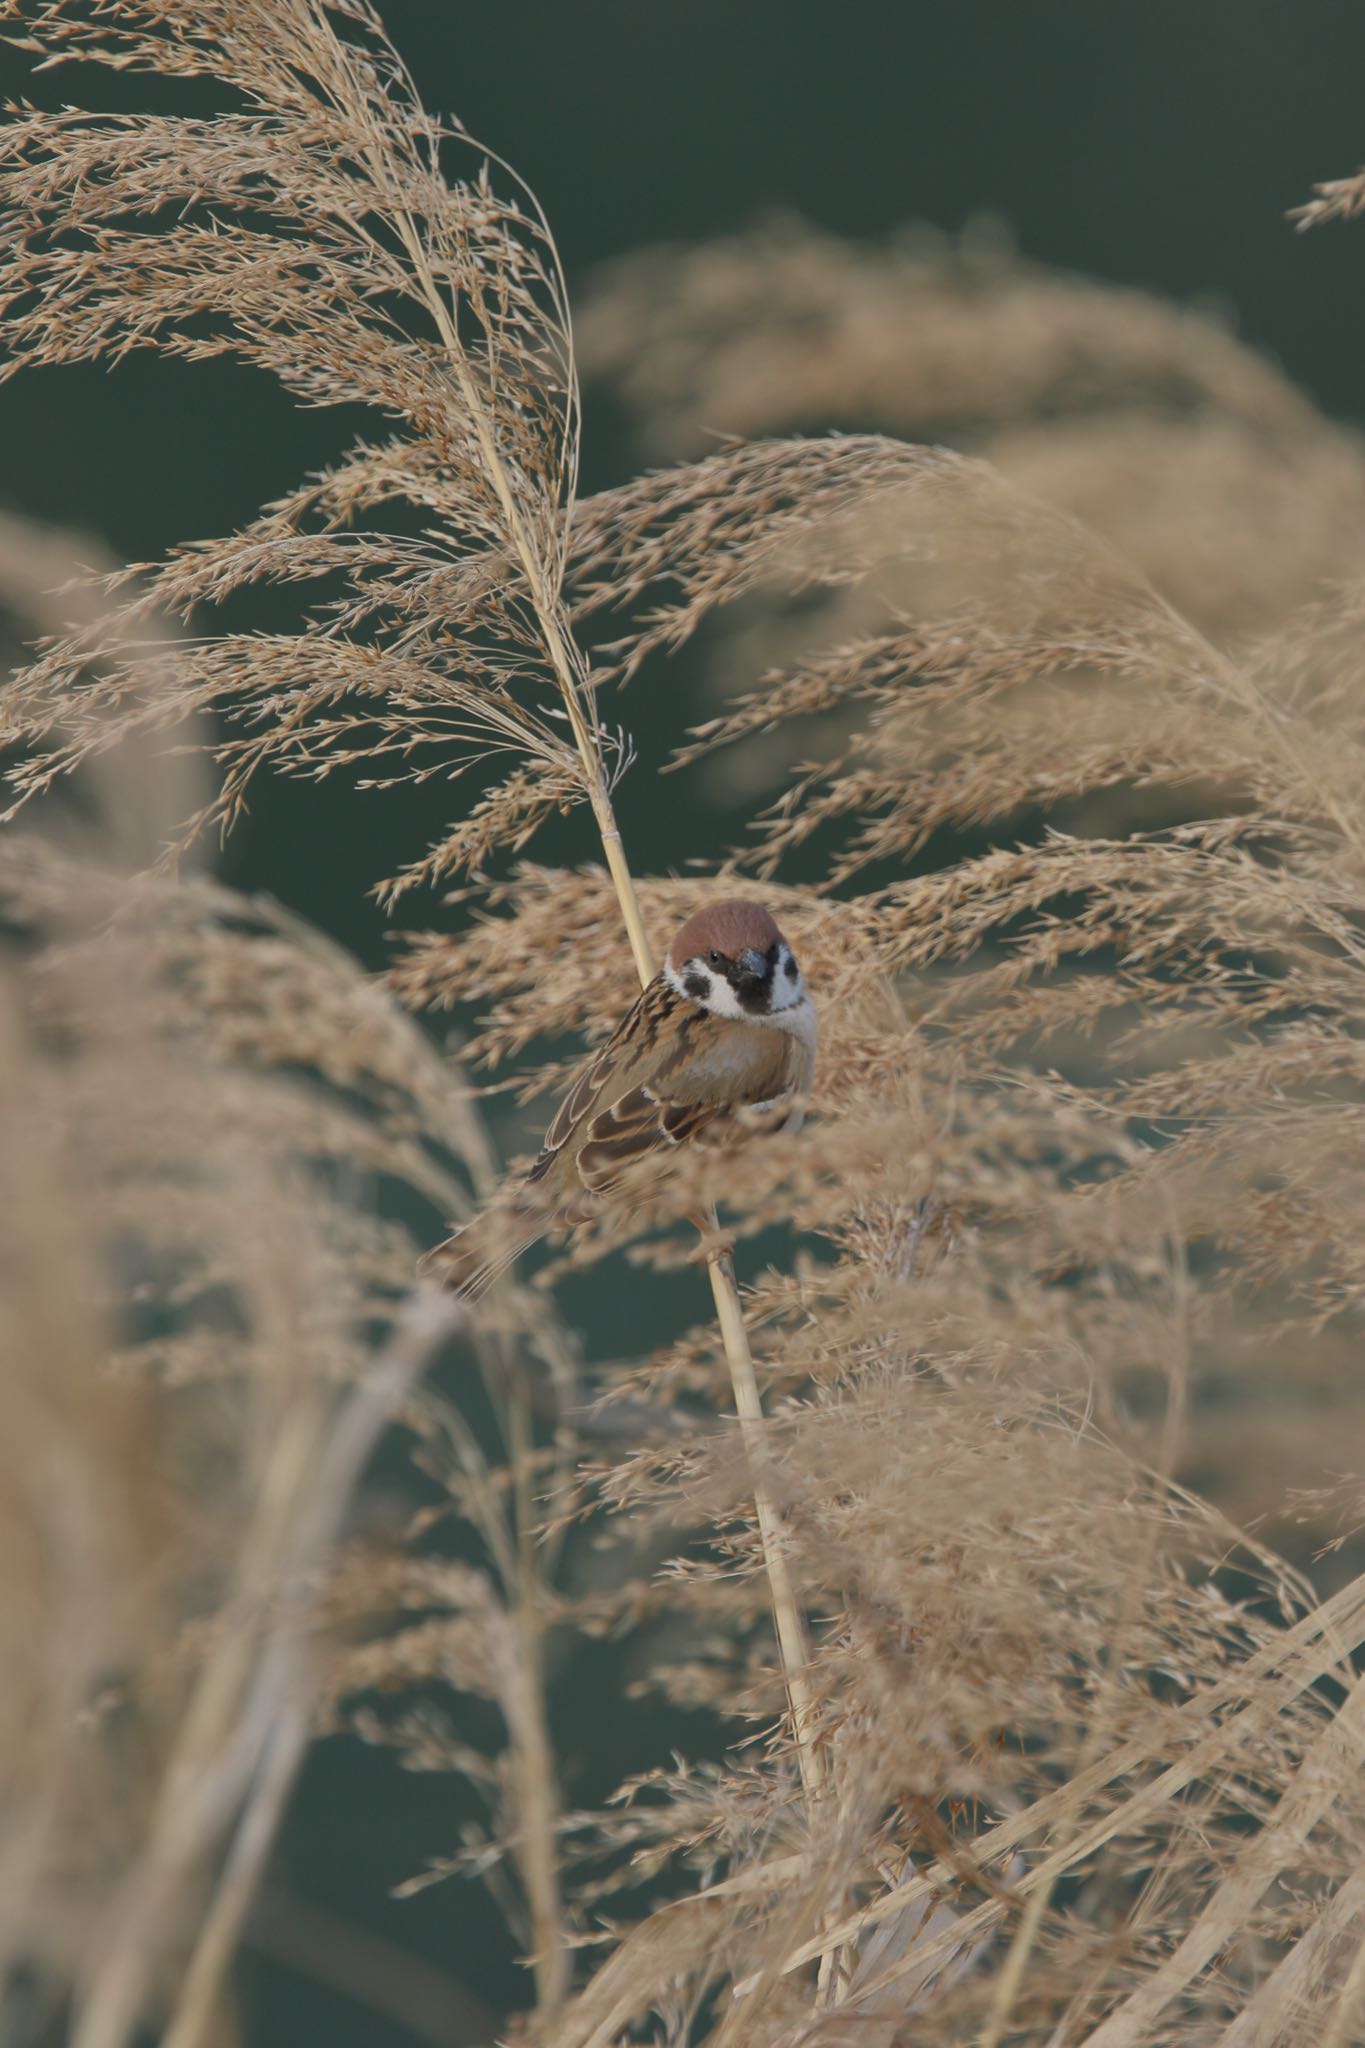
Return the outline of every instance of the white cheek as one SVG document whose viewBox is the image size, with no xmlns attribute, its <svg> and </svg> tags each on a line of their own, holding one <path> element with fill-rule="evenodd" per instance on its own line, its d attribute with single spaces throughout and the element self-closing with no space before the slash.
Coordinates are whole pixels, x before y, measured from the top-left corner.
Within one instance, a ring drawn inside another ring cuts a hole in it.
<svg viewBox="0 0 1365 2048">
<path fill-rule="evenodd" d="M 734 989 L 723 977 L 708 974 L 709 990 L 703 1001 L 706 1007 L 712 1014 L 738 1021 L 753 1022 L 753 1017 L 744 1010 Z"/>
<path fill-rule="evenodd" d="M 797 1009 L 808 1000 L 803 979 L 798 969 L 794 979 L 787 972 L 788 965 L 793 963 L 791 954 L 784 949 L 779 959 L 774 979 L 770 1010 L 775 1014 Z"/>
<path fill-rule="evenodd" d="M 688 963 L 681 974 L 670 964 L 665 966 L 665 977 L 676 993 L 691 1001 L 698 1002 L 712 1014 L 738 1021 L 753 1021 L 742 1008 L 734 990 L 724 977 L 715 975 L 697 960 Z M 699 976 L 706 984 L 705 992 L 699 995 L 693 994 L 686 984 Z"/>
</svg>

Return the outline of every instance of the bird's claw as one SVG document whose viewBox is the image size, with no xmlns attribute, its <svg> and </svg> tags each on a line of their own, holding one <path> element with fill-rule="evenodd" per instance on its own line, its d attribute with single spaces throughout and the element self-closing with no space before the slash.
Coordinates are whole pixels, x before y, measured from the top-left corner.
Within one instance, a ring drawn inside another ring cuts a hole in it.
<svg viewBox="0 0 1365 2048">
<path fill-rule="evenodd" d="M 732 1255 L 735 1247 L 735 1239 L 732 1233 L 721 1230 L 706 1218 L 695 1216 L 689 1219 L 699 1233 L 699 1243 L 688 1255 L 688 1263 L 709 1265 L 724 1257 Z"/>
</svg>

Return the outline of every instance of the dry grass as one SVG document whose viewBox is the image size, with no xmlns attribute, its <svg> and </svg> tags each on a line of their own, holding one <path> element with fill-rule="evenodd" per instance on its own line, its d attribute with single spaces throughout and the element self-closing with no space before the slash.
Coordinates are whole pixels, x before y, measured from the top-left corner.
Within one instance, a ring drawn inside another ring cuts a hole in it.
<svg viewBox="0 0 1365 2048">
<path fill-rule="evenodd" d="M 1327 422 L 1284 377 L 1209 316 L 1027 262 L 983 223 L 954 244 L 923 230 L 882 247 L 857 248 L 792 219 L 777 219 L 726 241 L 637 252 L 600 272 L 587 291 L 577 327 L 584 370 L 621 401 L 649 460 L 698 456 L 717 436 L 879 428 L 911 439 L 948 440 L 988 459 L 1009 480 L 1109 539 L 1193 624 L 1220 639 L 1274 628 L 1331 579 L 1357 574 L 1365 473 L 1360 437 Z"/>
<path fill-rule="evenodd" d="M 232 109 L 212 120 L 17 111 L 2 139 L 10 371 L 143 347 L 245 355 L 305 402 L 367 405 L 375 433 L 238 533 L 117 578 L 4 687 L 12 808 L 3 856 L 6 1384 L 0 1511 L 9 1579 L 0 1965 L 37 1970 L 81 2048 L 122 2048 L 143 2021 L 192 2048 L 227 2008 L 233 1952 L 310 1734 L 346 1730 L 478 1788 L 487 1825 L 413 1883 L 481 1877 L 529 1959 L 521 2036 L 550 2044 L 1043 2044 L 1063 2048 L 1361 2040 L 1365 1579 L 1322 1591 L 1228 1513 L 1218 1449 L 1258 1468 L 1257 1509 L 1292 1476 L 1324 1536 L 1361 1407 L 1365 873 L 1358 584 L 1293 608 L 1342 558 L 1295 559 L 1263 602 L 1243 603 L 1253 546 L 1276 568 L 1276 528 L 1241 524 L 1208 611 L 1085 498 L 1136 448 L 1196 467 L 1230 503 L 1273 442 L 1340 508 L 1362 487 L 1357 452 L 1226 336 L 1155 307 L 1006 271 L 980 324 L 959 273 L 788 237 L 773 259 L 793 302 L 822 290 L 845 371 L 754 333 L 756 428 L 840 413 L 855 349 L 880 349 L 889 411 L 911 321 L 920 406 L 1015 442 L 1010 462 L 868 434 L 736 444 L 578 503 L 575 357 L 554 243 L 533 201 L 459 130 L 428 118 L 366 0 L 6 1 L 34 52 L 225 81 Z M 788 1249 L 738 1294 L 715 1261 L 726 1342 L 708 1318 L 579 1385 L 573 1347 L 543 1290 L 507 1290 L 472 1320 L 409 1294 L 416 1242 L 497 1182 L 462 1072 L 434 1052 L 409 1012 L 459 1009 L 468 1065 L 511 1067 L 524 1098 L 560 1084 L 565 1044 L 606 1031 L 680 914 L 741 879 L 767 894 L 814 982 L 824 1021 L 817 1101 L 805 1132 L 688 1166 L 563 1249 L 565 1263 L 695 1257 L 683 1219 L 717 1198 L 738 1237 L 781 1226 Z M 148 854 L 232 824 L 259 771 L 354 780 L 467 779 L 465 809 L 384 888 L 388 901 L 455 882 L 480 915 L 409 936 L 385 987 L 285 915 Z M 611 804 L 628 748 L 599 711 L 607 686 L 656 687 L 686 645 L 729 689 L 676 759 L 694 779 L 735 757 L 754 819 L 744 845 L 689 877 L 631 878 Z M 627 1637 L 639 1682 L 753 1727 L 720 1767 L 678 1761 L 589 1812 L 567 1799 L 549 1737 L 552 1629 Z M 720 252 L 703 345 L 643 350 L 662 440 L 707 417 L 745 296 L 744 264 Z M 369 1450 L 393 1421 L 426 1500 L 405 1527 L 366 1531 L 358 1507 Z M 546 817 L 586 804 L 605 865 L 570 871 L 517 861 Z M 300 589 L 297 631 L 214 633 L 213 609 L 265 580 Z M 593 360 L 611 367 L 610 319 L 664 333 L 648 271 L 594 316 Z M 482 1403 L 421 1377 L 447 1341 L 478 1363 Z M 1069 392 L 1115 400 L 1101 422 L 1038 423 Z M 1279 1415 L 1317 1404 L 1296 1473 L 1284 1469 Z M 204 789 L 164 767 L 166 742 L 208 756 Z M 769 1419 L 728 1413 L 750 1357 Z M 500 1734 L 471 1739 L 456 1705 L 490 1702 Z M 1046 505 L 1020 485 L 1081 467 Z"/>
</svg>

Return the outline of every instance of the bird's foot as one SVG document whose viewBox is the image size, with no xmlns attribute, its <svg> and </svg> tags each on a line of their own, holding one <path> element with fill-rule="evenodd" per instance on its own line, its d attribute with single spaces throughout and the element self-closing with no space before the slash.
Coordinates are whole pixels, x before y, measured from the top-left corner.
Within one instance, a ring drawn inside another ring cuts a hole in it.
<svg viewBox="0 0 1365 2048">
<path fill-rule="evenodd" d="M 693 1214 L 688 1219 L 699 1233 L 699 1244 L 688 1254 L 688 1263 L 709 1265 L 724 1257 L 730 1256 L 734 1251 L 735 1239 L 732 1233 L 719 1229 L 713 1218 Z"/>
</svg>

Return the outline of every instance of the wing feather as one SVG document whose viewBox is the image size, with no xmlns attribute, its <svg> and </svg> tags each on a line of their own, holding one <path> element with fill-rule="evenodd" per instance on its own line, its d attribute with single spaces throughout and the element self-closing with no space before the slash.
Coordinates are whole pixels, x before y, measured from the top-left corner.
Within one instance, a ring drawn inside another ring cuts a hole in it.
<svg viewBox="0 0 1365 2048">
<path fill-rule="evenodd" d="M 717 1019 L 679 996 L 661 976 L 644 990 L 608 1040 L 581 1069 L 547 1132 L 544 1148 L 528 1174 L 527 1187 L 545 1181 L 561 1159 L 582 1188 L 593 1197 L 608 1193 L 632 1165 L 667 1151 L 730 1119 L 737 1103 L 770 1104 L 784 1118 L 780 1097 L 791 1092 L 794 1042 L 783 1036 Z M 709 1036 L 711 1049 L 697 1058 Z"/>
<path fill-rule="evenodd" d="M 815 1060 L 813 1030 L 807 1039 L 718 1018 L 680 996 L 659 976 L 641 994 L 603 1046 L 581 1068 L 547 1133 L 543 1149 L 521 1185 L 430 1255 L 423 1265 L 469 1299 L 478 1295 L 524 1249 L 557 1225 L 581 1222 L 597 1199 L 612 1192 L 632 1166 L 730 1123 L 757 1130 L 795 1126 Z"/>
<path fill-rule="evenodd" d="M 578 1171 L 585 1187 L 594 1194 L 607 1194 L 629 1167 L 657 1153 L 691 1139 L 726 1115 L 725 1106 L 670 1101 L 653 1087 L 639 1087 L 592 1119 L 577 1158 Z"/>
<path fill-rule="evenodd" d="M 545 1163 L 562 1149 L 577 1127 L 601 1106 L 604 1097 L 614 1097 L 633 1088 L 657 1063 L 657 1047 L 661 1028 L 681 1000 L 659 976 L 645 988 L 598 1052 L 584 1064 L 549 1128 L 532 1176 L 543 1173 Z"/>
</svg>

